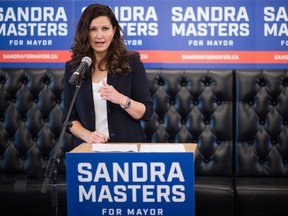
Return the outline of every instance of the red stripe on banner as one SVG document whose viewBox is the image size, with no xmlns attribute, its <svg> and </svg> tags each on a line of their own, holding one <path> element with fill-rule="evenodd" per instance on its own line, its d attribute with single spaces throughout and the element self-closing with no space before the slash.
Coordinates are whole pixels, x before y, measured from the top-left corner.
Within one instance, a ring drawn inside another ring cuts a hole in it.
<svg viewBox="0 0 288 216">
<path fill-rule="evenodd" d="M 8 51 L 0 51 L 0 62 L 11 63 L 16 63 L 20 62 L 25 63 L 37 63 L 41 62 L 45 63 L 49 62 L 54 63 L 60 63 L 65 62 L 71 58 L 71 52 L 67 51 L 68 50 L 63 51 L 57 50 L 32 50 L 34 51 L 28 50 L 27 51 L 21 50 L 10 50 Z"/>
<path fill-rule="evenodd" d="M 152 50 L 154 51 L 146 50 L 140 50 L 139 52 L 144 63 L 163 63 L 188 64 L 192 63 L 219 64 L 288 64 L 288 51 L 283 52 L 277 51 L 208 51 L 170 51 Z M 31 63 L 35 62 L 36 63 L 42 62 L 45 63 L 49 62 L 54 63 L 62 63 L 68 61 L 71 57 L 71 52 L 66 50 L 65 51 L 55 50 L 44 50 L 46 51 L 38 50 L 26 50 L 28 51 L 20 50 L 11 50 L 7 51 L 0 51 L 0 62 L 11 63 L 17 63 L 22 62 Z"/>
<path fill-rule="evenodd" d="M 145 63 L 163 63 L 164 59 L 163 56 L 163 54 L 164 56 L 167 51 L 154 50 L 155 51 L 145 50 L 140 50 L 142 51 L 137 51 L 139 52 L 141 56 L 141 60 Z"/>
<path fill-rule="evenodd" d="M 175 63 L 179 64 L 183 63 L 187 64 L 192 63 L 198 63 L 229 64 L 233 63 L 234 64 L 238 63 L 243 64 L 288 64 L 288 52 L 270 51 L 209 51 L 148 51 L 142 50 L 138 52 L 142 55 L 141 56 L 143 62 L 152 63 L 158 62 L 167 63 Z"/>
</svg>

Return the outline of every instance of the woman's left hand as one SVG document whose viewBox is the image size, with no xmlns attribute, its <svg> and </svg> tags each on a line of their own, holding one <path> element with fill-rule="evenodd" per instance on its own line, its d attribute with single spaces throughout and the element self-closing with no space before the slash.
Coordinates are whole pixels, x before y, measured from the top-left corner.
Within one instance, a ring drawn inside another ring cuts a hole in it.
<svg viewBox="0 0 288 216">
<path fill-rule="evenodd" d="M 102 82 L 102 86 L 103 85 L 99 90 L 99 92 L 102 99 L 108 100 L 116 104 L 123 105 L 126 103 L 127 97 L 124 95 L 118 92 L 112 85 L 108 85 L 104 79 Z"/>
</svg>

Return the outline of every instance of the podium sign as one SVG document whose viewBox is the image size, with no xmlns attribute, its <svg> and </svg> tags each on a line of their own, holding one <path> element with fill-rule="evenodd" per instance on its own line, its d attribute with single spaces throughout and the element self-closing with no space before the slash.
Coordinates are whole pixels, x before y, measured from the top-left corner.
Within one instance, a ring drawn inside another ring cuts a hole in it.
<svg viewBox="0 0 288 216">
<path fill-rule="evenodd" d="M 194 216 L 194 156 L 192 152 L 162 153 L 156 152 L 149 153 L 143 152 L 121 152 L 97 153 L 93 152 L 85 153 L 68 152 L 66 158 L 68 216 L 78 216 L 83 215 L 87 216 L 134 215 L 155 215 L 174 216 L 178 215 L 185 216 Z"/>
</svg>

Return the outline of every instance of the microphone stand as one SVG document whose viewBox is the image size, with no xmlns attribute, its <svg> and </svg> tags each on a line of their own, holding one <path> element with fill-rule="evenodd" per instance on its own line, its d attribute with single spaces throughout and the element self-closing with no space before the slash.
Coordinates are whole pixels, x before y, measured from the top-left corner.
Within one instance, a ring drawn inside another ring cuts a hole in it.
<svg viewBox="0 0 288 216">
<path fill-rule="evenodd" d="M 67 126 L 71 127 L 71 123 L 68 121 L 78 92 L 82 84 L 82 80 L 81 77 L 78 77 L 78 80 L 75 85 L 76 86 L 72 99 L 66 118 L 63 124 L 59 139 L 55 147 L 54 152 L 52 156 L 49 160 L 44 177 L 45 177 L 43 184 L 42 183 L 41 193 L 46 193 L 47 187 L 50 180 L 51 178 L 52 180 L 52 206 L 53 216 L 58 216 L 58 203 L 57 184 L 57 180 L 56 182 L 58 170 L 57 169 L 57 165 L 60 161 L 60 160 L 57 156 L 60 149 L 60 145 L 65 133 Z"/>
</svg>

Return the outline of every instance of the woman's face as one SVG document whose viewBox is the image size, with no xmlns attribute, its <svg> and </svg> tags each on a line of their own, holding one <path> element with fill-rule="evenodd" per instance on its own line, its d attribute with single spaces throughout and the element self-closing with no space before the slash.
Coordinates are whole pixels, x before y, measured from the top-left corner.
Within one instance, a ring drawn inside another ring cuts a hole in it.
<svg viewBox="0 0 288 216">
<path fill-rule="evenodd" d="M 114 36 L 115 30 L 112 25 L 109 18 L 106 16 L 101 16 L 92 20 L 90 24 L 89 31 L 89 42 L 91 47 L 94 51 L 96 54 L 100 54 L 105 55 L 111 43 Z"/>
</svg>

